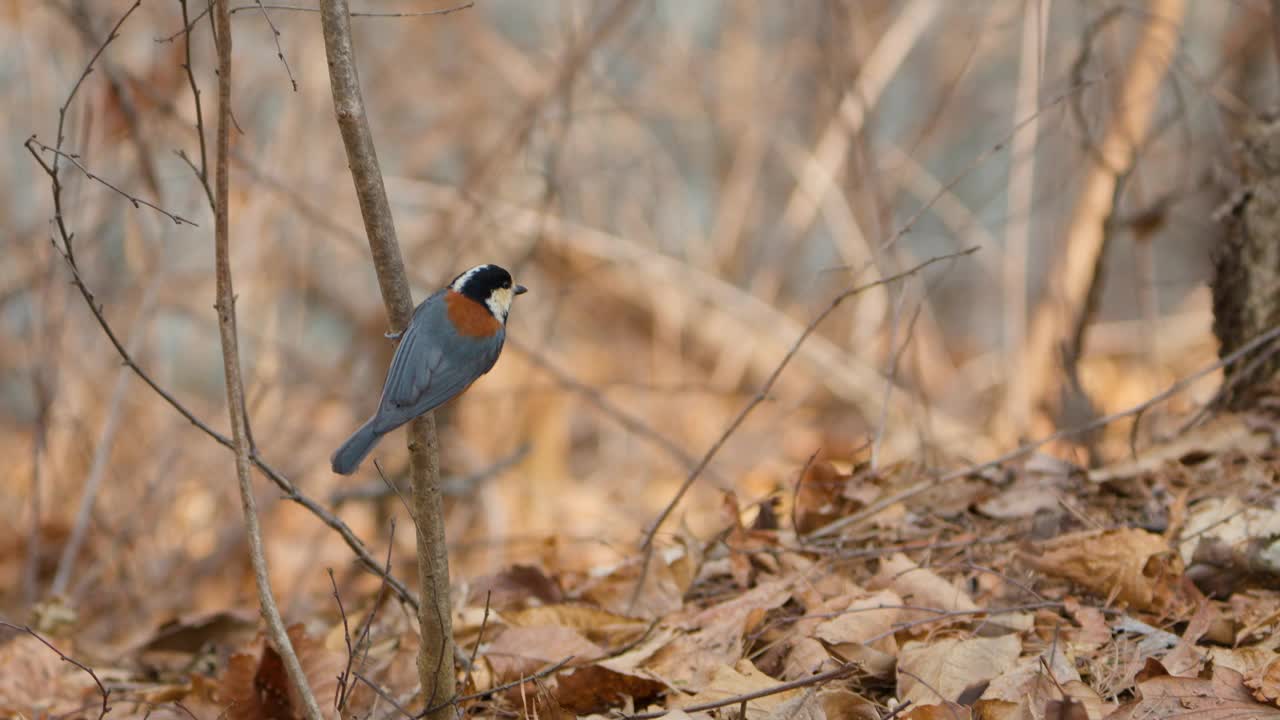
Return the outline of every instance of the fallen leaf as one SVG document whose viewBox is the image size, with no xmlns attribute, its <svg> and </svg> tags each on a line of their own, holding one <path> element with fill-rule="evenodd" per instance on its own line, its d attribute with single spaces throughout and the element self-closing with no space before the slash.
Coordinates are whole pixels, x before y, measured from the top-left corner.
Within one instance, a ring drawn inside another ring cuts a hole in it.
<svg viewBox="0 0 1280 720">
<path fill-rule="evenodd" d="M 1064 700 L 1050 700 L 1045 706 L 1044 720 L 1093 720 L 1084 704 L 1076 700 L 1068 698 Z"/>
<path fill-rule="evenodd" d="M 1198 675 L 1207 657 L 1207 651 L 1199 648 L 1198 643 L 1208 630 L 1218 614 L 1216 607 L 1208 601 L 1202 603 L 1175 647 L 1161 659 L 1161 663 L 1171 675 L 1192 677 Z"/>
<path fill-rule="evenodd" d="M 575 714 L 599 712 L 621 705 L 629 698 L 638 701 L 650 700 L 667 689 L 666 685 L 646 677 L 615 671 L 600 665 L 587 666 L 568 669 L 557 674 L 555 678 L 555 697 L 560 707 Z"/>
<path fill-rule="evenodd" d="M 846 661 L 858 662 L 870 674 L 880 677 L 887 677 L 892 673 L 899 648 L 893 630 L 904 614 L 902 598 L 892 591 L 884 591 L 845 600 L 845 609 L 837 611 L 836 616 L 817 625 L 812 636 L 830 645 L 833 653 Z"/>
<path fill-rule="evenodd" d="M 847 689 L 834 687 L 826 687 L 818 691 L 818 697 L 826 720 L 879 720 L 880 714 L 875 704 L 863 697 Z"/>
<path fill-rule="evenodd" d="M 718 668 L 736 663 L 742 656 L 746 634 L 763 620 L 766 612 L 782 605 L 790 596 L 790 583 L 772 580 L 730 600 L 710 607 L 694 616 L 688 625 L 699 629 L 678 636 L 658 652 L 645 667 L 659 678 L 680 689 L 695 692 L 706 686 Z"/>
<path fill-rule="evenodd" d="M 1280 657 L 1275 651 L 1264 647 L 1252 647 L 1230 648 L 1214 647 L 1208 648 L 1209 658 L 1215 665 L 1232 669 L 1247 676 L 1265 667 Z"/>
<path fill-rule="evenodd" d="M 466 605 L 484 606 L 487 598 L 491 608 L 499 610 L 529 606 L 531 600 L 544 604 L 558 603 L 564 601 L 564 592 L 556 582 L 546 575 L 542 569 L 532 565 L 514 565 L 495 574 L 476 578 L 469 589 Z"/>
<path fill-rule="evenodd" d="M 98 692 L 96 684 L 84 671 L 64 661 L 51 649 L 29 634 L 21 633 L 0 645 L 0 715 L 6 716 L 49 717 L 77 712 L 81 707 L 91 707 Z M 8 631 L 0 628 L 0 638 Z M 65 653 L 70 648 L 60 648 Z"/>
<path fill-rule="evenodd" d="M 504 630 L 490 643 L 481 649 L 481 654 L 493 670 L 495 683 L 502 684 L 535 673 L 548 665 L 572 657 L 577 664 L 603 658 L 603 651 L 572 628 L 557 626 L 538 626 L 534 627 L 510 627 Z"/>
<path fill-rule="evenodd" d="M 772 688 L 781 683 L 759 671 L 749 660 L 743 659 L 732 666 L 722 665 L 716 667 L 706 685 L 694 696 L 681 698 L 673 702 L 679 707 L 690 707 L 706 703 L 716 702 L 738 696 Z M 775 710 L 784 704 L 787 700 L 800 694 L 803 689 L 795 689 L 769 695 L 750 701 L 747 706 L 746 720 L 765 720 Z"/>
<path fill-rule="evenodd" d="M 1016 519 L 1033 517 L 1037 512 L 1056 510 L 1059 505 L 1058 494 L 1055 481 L 1049 478 L 1037 478 L 1019 477 L 1013 484 L 995 496 L 977 504 L 976 509 L 982 514 L 995 519 Z"/>
<path fill-rule="evenodd" d="M 897 685 L 899 698 L 922 704 L 956 701 L 966 690 L 979 684 L 988 682 L 1014 667 L 1023 645 L 1015 634 L 997 637 L 949 638 L 926 642 L 913 641 L 904 644 L 899 655 Z"/>
<path fill-rule="evenodd" d="M 233 720 L 267 720 L 300 716 L 303 705 L 300 695 L 287 674 L 283 659 L 263 636 L 257 644 L 261 644 L 261 651 L 241 652 L 232 656 L 219 679 L 220 692 L 226 703 L 227 717 Z M 293 625 L 286 630 L 311 690 L 327 717 L 338 717 L 332 705 L 323 701 L 335 697 L 339 673 L 345 665 L 344 658 L 325 648 L 323 642 L 307 634 L 301 625 Z"/>
<path fill-rule="evenodd" d="M 806 637 L 792 638 L 784 666 L 782 676 L 783 680 L 792 680 L 831 670 L 838 666 L 822 643 L 812 638 Z"/>
<path fill-rule="evenodd" d="M 581 599 L 616 614 L 648 619 L 656 619 L 682 609 L 684 596 L 693 582 L 702 563 L 702 545 L 684 528 L 677 536 L 677 544 L 655 548 L 639 593 L 634 592 L 641 579 L 643 564 L 641 559 L 631 559 L 594 580 L 579 590 Z"/>
<path fill-rule="evenodd" d="M 1094 648 L 1099 647 L 1111 640 L 1111 631 L 1106 622 L 1104 614 L 1100 609 L 1090 606 L 1083 605 L 1075 598 L 1069 597 L 1064 600 L 1064 607 L 1079 626 L 1080 631 L 1072 634 L 1071 642 L 1084 648 Z"/>
<path fill-rule="evenodd" d="M 619 647 L 633 641 L 649 627 L 650 623 L 620 615 L 588 605 L 554 604 L 500 612 L 499 616 L 505 624 L 515 627 L 554 626 L 566 627 L 579 632 L 593 642 L 608 647 Z"/>
<path fill-rule="evenodd" d="M 1250 691 L 1253 697 L 1259 701 L 1275 705 L 1280 705 L 1280 657 L 1273 660 L 1265 666 L 1252 671 L 1243 676 L 1243 682 Z"/>
<path fill-rule="evenodd" d="M 1087 531 L 1064 536 L 1047 544 L 1042 556 L 1021 555 L 1035 570 L 1066 579 L 1102 597 L 1111 597 L 1133 608 L 1158 613 L 1178 612 L 1190 607 L 1192 600 L 1182 585 L 1183 566 L 1180 559 L 1160 536 L 1138 529 L 1127 528 L 1113 531 Z"/>
<path fill-rule="evenodd" d="M 914 705 L 906 712 L 898 716 L 904 720 L 971 720 L 973 716 L 969 708 L 952 702 L 935 704 Z"/>
<path fill-rule="evenodd" d="M 1194 678 L 1160 675 L 1143 680 L 1138 684 L 1139 699 L 1127 703 L 1108 716 L 1106 720 L 1134 720 L 1150 718 L 1195 718 L 1199 720 L 1280 720 L 1280 709 L 1259 703 L 1250 695 L 1241 675 L 1231 669 L 1214 667 L 1209 678 Z"/>
<path fill-rule="evenodd" d="M 967 594 L 947 581 L 930 569 L 921 567 L 899 552 L 882 561 L 878 573 L 867 585 L 872 590 L 889 589 L 901 597 L 903 604 L 919 606 L 933 610 L 967 612 L 977 610 L 977 606 Z M 946 617 L 940 617 L 937 612 L 922 610 L 903 610 L 900 621 L 904 623 L 918 622 L 932 618 L 946 621 Z"/>
</svg>

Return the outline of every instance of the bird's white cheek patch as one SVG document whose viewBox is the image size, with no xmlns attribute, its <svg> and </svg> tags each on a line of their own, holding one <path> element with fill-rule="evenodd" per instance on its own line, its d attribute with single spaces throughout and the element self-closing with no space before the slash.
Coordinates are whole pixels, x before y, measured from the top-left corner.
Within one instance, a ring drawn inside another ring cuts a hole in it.
<svg viewBox="0 0 1280 720">
<path fill-rule="evenodd" d="M 514 297 L 513 289 L 509 288 L 498 288 L 492 291 L 486 302 L 490 310 L 495 316 L 505 322 Z"/>
</svg>

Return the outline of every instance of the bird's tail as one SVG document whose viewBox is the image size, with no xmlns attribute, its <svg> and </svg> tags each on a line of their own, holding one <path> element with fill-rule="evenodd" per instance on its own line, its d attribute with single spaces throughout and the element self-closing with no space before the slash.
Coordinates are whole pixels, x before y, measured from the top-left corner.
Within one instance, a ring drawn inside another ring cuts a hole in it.
<svg viewBox="0 0 1280 720">
<path fill-rule="evenodd" d="M 332 469 L 336 474 L 349 475 L 353 473 L 384 434 L 374 429 L 374 419 L 371 419 L 363 425 L 337 449 L 331 458 Z"/>
</svg>

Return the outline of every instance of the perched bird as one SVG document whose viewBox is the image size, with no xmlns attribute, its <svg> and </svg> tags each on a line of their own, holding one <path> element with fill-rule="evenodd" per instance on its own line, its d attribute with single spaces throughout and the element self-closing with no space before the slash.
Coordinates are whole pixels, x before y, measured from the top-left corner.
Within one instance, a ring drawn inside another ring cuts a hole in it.
<svg viewBox="0 0 1280 720">
<path fill-rule="evenodd" d="M 385 380 L 379 405 L 373 416 L 336 450 L 330 461 L 335 473 L 348 475 L 354 472 L 383 435 L 454 398 L 494 366 L 504 343 L 506 322 L 514 297 L 527 291 L 524 286 L 514 284 L 508 271 L 496 265 L 487 264 L 474 267 L 457 276 L 449 286 L 432 294 L 417 307 L 408 326 L 402 333 Z"/>
</svg>

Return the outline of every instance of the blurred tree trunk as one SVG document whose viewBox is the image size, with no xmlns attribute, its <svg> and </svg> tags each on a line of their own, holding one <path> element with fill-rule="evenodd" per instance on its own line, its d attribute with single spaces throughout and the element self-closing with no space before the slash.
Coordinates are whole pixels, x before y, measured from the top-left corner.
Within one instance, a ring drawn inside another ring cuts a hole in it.
<svg viewBox="0 0 1280 720">
<path fill-rule="evenodd" d="M 1214 332 L 1220 343 L 1219 355 L 1224 358 L 1255 337 L 1280 325 L 1280 122 L 1265 117 L 1248 125 L 1241 143 L 1239 161 L 1243 184 L 1241 189 L 1222 212 L 1226 221 L 1225 233 L 1213 256 L 1214 274 L 1211 282 L 1214 314 Z M 1221 401 L 1226 408 L 1240 409 L 1254 404 L 1273 382 L 1280 367 L 1280 355 L 1269 343 L 1253 350 L 1224 370 L 1224 391 Z"/>
</svg>

